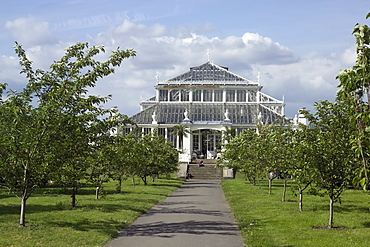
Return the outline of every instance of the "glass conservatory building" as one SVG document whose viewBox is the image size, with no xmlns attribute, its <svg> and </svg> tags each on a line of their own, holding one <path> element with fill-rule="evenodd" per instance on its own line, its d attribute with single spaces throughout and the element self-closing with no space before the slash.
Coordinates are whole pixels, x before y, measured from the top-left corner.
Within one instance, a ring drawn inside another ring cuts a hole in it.
<svg viewBox="0 0 370 247">
<path fill-rule="evenodd" d="M 284 116 L 284 101 L 276 99 L 261 92 L 262 86 L 257 82 L 248 80 L 229 71 L 227 67 L 219 66 L 209 61 L 199 66 L 191 67 L 189 71 L 166 81 L 158 81 L 155 87 L 156 91 L 156 96 L 141 102 L 141 111 L 130 118 L 141 128 L 141 133 L 145 134 L 157 129 L 158 133 L 164 136 L 178 148 L 182 147 L 183 152 L 179 157 L 179 162 L 188 163 L 193 159 L 215 159 L 221 155 L 222 137 L 223 131 L 232 128 L 238 133 L 247 128 L 256 129 L 257 123 L 271 123 Z M 183 143 L 179 143 L 177 136 L 172 135 L 171 128 L 182 123 L 187 126 L 191 133 L 184 136 Z M 125 126 L 125 132 L 133 131 L 134 126 Z"/>
</svg>

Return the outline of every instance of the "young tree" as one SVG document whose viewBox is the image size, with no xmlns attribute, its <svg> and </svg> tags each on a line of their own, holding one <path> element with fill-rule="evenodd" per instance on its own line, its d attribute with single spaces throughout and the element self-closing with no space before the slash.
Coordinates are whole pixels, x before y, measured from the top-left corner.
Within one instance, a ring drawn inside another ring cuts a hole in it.
<svg viewBox="0 0 370 247">
<path fill-rule="evenodd" d="M 178 152 L 163 136 L 159 136 L 154 133 L 146 135 L 140 139 L 141 150 L 142 160 L 138 165 L 133 168 L 135 170 L 135 174 L 141 178 L 145 185 L 147 184 L 147 177 L 152 177 L 152 179 L 160 174 L 169 174 L 177 170 L 178 166 Z"/>
<path fill-rule="evenodd" d="M 356 156 L 362 163 L 362 167 L 357 172 L 356 182 L 358 183 L 366 190 L 370 183 L 368 174 L 369 172 L 368 162 L 370 155 L 370 138 L 369 134 L 370 130 L 370 110 L 369 106 L 370 94 L 370 28 L 366 25 L 356 24 L 354 28 L 353 33 L 356 38 L 357 49 L 357 57 L 356 64 L 350 69 L 341 71 L 337 77 L 340 81 L 339 85 L 340 89 L 337 94 L 338 99 L 345 102 L 349 107 L 351 123 L 357 129 L 351 133 L 351 143 L 354 148 Z M 370 13 L 366 15 L 366 19 L 370 18 Z"/>
<path fill-rule="evenodd" d="M 50 67 L 50 71 L 33 70 L 32 63 L 27 57 L 25 52 L 21 46 L 17 44 L 15 50 L 19 58 L 22 71 L 28 80 L 28 84 L 22 92 L 13 92 L 0 104 L 0 152 L 2 164 L 1 173 L 4 178 L 4 185 L 11 191 L 21 198 L 20 226 L 25 226 L 26 202 L 36 187 L 41 186 L 50 179 L 58 177 L 68 179 L 72 184 L 72 204 L 75 203 L 76 182 L 85 174 L 87 165 L 86 157 L 91 154 L 92 142 L 95 136 L 100 135 L 95 130 L 101 119 L 109 111 L 98 107 L 110 98 L 88 95 L 88 88 L 95 86 L 97 80 L 114 72 L 114 67 L 119 66 L 123 60 L 135 55 L 134 50 L 116 50 L 106 62 L 100 62 L 92 58 L 104 50 L 103 46 L 89 48 L 88 43 L 79 43 L 68 48 L 65 55 L 58 61 L 54 62 Z M 1 85 L 2 91 L 5 85 Z"/>
<path fill-rule="evenodd" d="M 316 170 L 312 168 L 311 161 L 316 154 L 311 148 L 311 144 L 315 142 L 317 138 L 314 132 L 310 130 L 307 126 L 302 125 L 299 130 L 295 130 L 293 134 L 292 142 L 289 143 L 291 154 L 290 158 L 291 160 L 291 169 L 289 170 L 289 174 L 291 177 L 294 184 L 291 188 L 298 190 L 298 197 L 299 195 L 298 203 L 299 211 L 303 211 L 303 192 L 312 184 L 315 171 Z"/>
<path fill-rule="evenodd" d="M 87 169 L 88 173 L 88 182 L 96 186 L 96 199 L 98 199 L 100 192 L 103 188 L 102 186 L 104 182 L 106 182 L 116 174 L 123 169 L 117 164 L 121 164 L 121 154 L 119 151 L 122 145 L 124 145 L 121 141 L 124 136 L 118 134 L 117 126 L 125 125 L 127 122 L 131 122 L 126 115 L 124 115 L 114 112 L 109 117 L 100 121 L 100 124 L 96 125 L 94 132 L 99 134 L 94 137 L 91 143 L 93 150 L 88 158 L 89 168 Z"/>
<path fill-rule="evenodd" d="M 37 187 L 43 186 L 47 183 L 50 173 L 56 168 L 57 164 L 55 157 L 57 150 L 55 146 L 49 144 L 54 142 L 54 137 L 57 132 L 58 124 L 48 126 L 51 120 L 47 112 L 43 109 L 35 109 L 31 104 L 32 97 L 25 90 L 20 93 L 12 93 L 0 106 L 0 158 L 1 162 L 0 171 L 0 175 L 2 178 L 2 185 L 19 198 L 21 205 L 19 225 L 25 227 L 26 203 L 28 199 Z"/>
<path fill-rule="evenodd" d="M 72 208 L 76 206 L 76 194 L 80 184 L 81 179 L 87 176 L 86 171 L 89 166 L 86 158 L 93 152 L 94 146 L 94 142 L 97 136 L 104 134 L 99 127 L 103 117 L 111 111 L 103 109 L 99 106 L 105 102 L 110 98 L 91 95 L 87 95 L 89 88 L 95 86 L 98 79 L 108 75 L 114 72 L 114 67 L 119 66 L 124 59 L 135 55 L 135 52 L 131 50 L 120 50 L 114 51 L 107 61 L 101 62 L 94 59 L 95 55 L 105 51 L 103 46 L 89 48 L 87 43 L 79 43 L 66 49 L 66 54 L 58 61 L 54 62 L 51 66 L 51 71 L 44 74 L 42 80 L 47 82 L 53 86 L 47 87 L 41 98 L 47 107 L 53 107 L 65 123 L 62 136 L 60 143 L 62 150 L 60 153 L 62 164 L 59 171 L 60 178 L 71 185 Z"/>
<path fill-rule="evenodd" d="M 112 178 L 117 181 L 118 181 L 117 190 L 120 193 L 122 189 L 122 183 L 124 179 L 130 177 L 134 177 L 136 173 L 135 171 L 139 165 L 143 162 L 145 162 L 145 158 L 142 154 L 141 148 L 141 144 L 139 142 L 139 137 L 132 134 L 128 134 L 126 135 L 116 135 L 115 137 L 116 155 L 116 159 L 113 164 L 113 169 Z"/>
<path fill-rule="evenodd" d="M 278 178 L 284 180 L 283 186 L 282 201 L 285 201 L 287 186 L 288 177 L 290 177 L 294 163 L 292 159 L 292 146 L 293 130 L 288 126 L 284 124 L 274 124 L 269 127 L 267 132 L 266 139 L 269 144 L 267 147 L 268 149 L 264 151 L 269 155 L 268 170 L 270 171 L 274 171 L 274 176 L 270 179 Z"/>
<path fill-rule="evenodd" d="M 343 191 L 352 181 L 354 177 L 354 172 L 358 167 L 354 154 L 351 149 L 350 137 L 353 132 L 353 127 L 349 122 L 349 117 L 347 105 L 342 102 L 337 102 L 333 103 L 328 101 L 323 101 L 315 104 L 316 114 L 305 111 L 305 115 L 309 121 L 315 128 L 307 130 L 314 132 L 316 139 L 307 145 L 313 155 L 309 162 L 314 175 L 314 181 L 319 187 L 324 189 L 329 197 L 329 216 L 328 227 L 332 229 L 333 221 L 334 203 L 338 201 Z"/>
<path fill-rule="evenodd" d="M 233 169 L 235 175 L 237 171 L 242 171 L 250 182 L 255 186 L 257 178 L 260 176 L 263 169 L 263 165 L 259 156 L 257 152 L 258 140 L 258 136 L 254 129 L 247 129 L 239 135 L 235 137 L 229 142 L 224 145 L 225 149 L 219 163 L 227 164 L 227 167 Z"/>
</svg>

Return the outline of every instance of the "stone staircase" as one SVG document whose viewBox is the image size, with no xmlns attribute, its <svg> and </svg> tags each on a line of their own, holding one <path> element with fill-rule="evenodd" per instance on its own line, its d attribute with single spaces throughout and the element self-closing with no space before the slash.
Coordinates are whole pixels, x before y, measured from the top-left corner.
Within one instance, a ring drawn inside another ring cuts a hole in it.
<svg viewBox="0 0 370 247">
<path fill-rule="evenodd" d="M 196 160 L 194 161 L 188 165 L 188 169 L 189 173 L 193 176 L 194 179 L 208 179 L 219 180 L 223 179 L 223 168 L 215 168 L 215 166 L 217 162 L 217 160 L 213 159 L 203 159 L 204 163 L 204 166 L 200 167 L 199 167 L 197 163 L 201 160 Z"/>
</svg>

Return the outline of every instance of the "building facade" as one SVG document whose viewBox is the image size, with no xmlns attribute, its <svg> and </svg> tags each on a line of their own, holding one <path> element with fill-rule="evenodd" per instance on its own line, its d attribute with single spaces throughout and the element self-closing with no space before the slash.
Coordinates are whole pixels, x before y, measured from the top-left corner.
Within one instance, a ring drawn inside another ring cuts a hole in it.
<svg viewBox="0 0 370 247">
<path fill-rule="evenodd" d="M 227 67 L 219 66 L 209 61 L 199 66 L 192 67 L 187 72 L 166 81 L 158 81 L 155 87 L 156 91 L 156 96 L 141 102 L 141 111 L 130 118 L 139 126 L 141 133 L 145 134 L 156 129 L 158 133 L 164 136 L 177 147 L 181 147 L 183 152 L 179 157 L 179 162 L 188 163 L 194 158 L 215 159 L 221 155 L 222 139 L 222 133 L 228 129 L 234 129 L 237 134 L 248 128 L 256 129 L 258 123 L 271 123 L 283 117 L 285 104 L 283 100 L 278 100 L 260 91 L 262 87 L 259 82 L 250 81 L 229 71 Z M 190 131 L 183 139 L 183 143 L 179 143 L 178 137 L 171 134 L 172 128 L 180 124 L 186 125 Z M 132 131 L 133 126 L 126 126 L 125 132 Z"/>
</svg>

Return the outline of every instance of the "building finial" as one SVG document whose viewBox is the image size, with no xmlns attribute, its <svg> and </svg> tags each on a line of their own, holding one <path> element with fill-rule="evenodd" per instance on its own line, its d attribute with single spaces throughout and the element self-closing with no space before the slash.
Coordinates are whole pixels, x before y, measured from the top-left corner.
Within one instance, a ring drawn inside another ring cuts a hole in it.
<svg viewBox="0 0 370 247">
<path fill-rule="evenodd" d="M 208 62 L 210 61 L 210 57 L 211 53 L 210 54 L 210 49 L 207 49 L 207 53 L 206 51 Z"/>
<path fill-rule="evenodd" d="M 257 77 L 257 81 L 259 84 L 261 77 L 261 73 L 259 71 Z"/>
<path fill-rule="evenodd" d="M 160 74 L 157 70 L 156 74 L 155 79 L 156 77 L 157 83 L 159 82 Z"/>
</svg>

